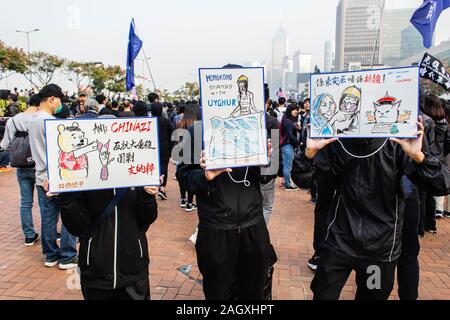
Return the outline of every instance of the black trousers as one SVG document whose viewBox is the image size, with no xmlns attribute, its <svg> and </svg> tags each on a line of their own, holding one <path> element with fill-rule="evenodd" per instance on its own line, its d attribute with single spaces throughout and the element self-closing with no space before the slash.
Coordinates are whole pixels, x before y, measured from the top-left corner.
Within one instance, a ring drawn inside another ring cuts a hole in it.
<svg viewBox="0 0 450 320">
<path fill-rule="evenodd" d="M 188 180 L 185 178 L 181 178 L 183 179 L 178 179 L 179 186 L 180 190 L 181 199 L 187 199 L 188 203 L 190 204 L 194 203 L 193 202 L 194 195 L 189 191 Z M 187 198 L 186 196 L 187 194 Z"/>
<path fill-rule="evenodd" d="M 215 230 L 199 227 L 196 249 L 199 269 L 203 276 L 203 288 L 206 300 L 231 300 L 237 297 L 240 300 L 264 300 L 265 296 L 264 291 L 267 268 L 273 252 L 266 223 L 263 219 L 261 222 L 254 226 L 241 230 L 239 234 L 236 230 Z"/>
<path fill-rule="evenodd" d="M 166 187 L 167 186 L 168 178 L 168 172 L 169 160 L 171 159 L 165 159 L 161 158 L 160 160 L 161 170 L 161 175 L 164 175 L 163 182 L 161 185 L 162 187 Z"/>
<path fill-rule="evenodd" d="M 321 249 L 321 260 L 311 285 L 311 289 L 314 294 L 314 300 L 338 300 L 341 292 L 353 269 L 356 271 L 356 278 L 357 290 L 355 300 L 387 300 L 392 292 L 394 282 L 396 263 L 379 263 L 356 259 L 327 247 Z"/>
<path fill-rule="evenodd" d="M 418 257 L 420 250 L 420 246 L 418 234 L 420 215 L 420 203 L 418 198 L 405 199 L 404 223 L 403 225 L 402 248 L 401 256 L 398 262 L 397 270 L 398 292 L 400 300 L 417 300 L 418 296 L 419 278 L 419 262 Z"/>
<path fill-rule="evenodd" d="M 121 288 L 113 290 L 101 290 L 97 289 L 89 288 L 82 286 L 81 290 L 84 298 L 86 300 L 100 301 L 105 300 L 137 300 L 135 301 L 144 300 L 150 300 L 150 287 L 149 280 L 150 279 L 146 278 L 126 287 Z"/>
<path fill-rule="evenodd" d="M 420 200 L 421 220 L 422 218 L 421 226 L 425 231 L 430 230 L 436 230 L 436 219 L 435 215 L 436 211 L 436 205 L 434 197 L 425 191 L 421 190 L 420 193 Z M 421 231 L 423 230 L 418 230 Z"/>
</svg>

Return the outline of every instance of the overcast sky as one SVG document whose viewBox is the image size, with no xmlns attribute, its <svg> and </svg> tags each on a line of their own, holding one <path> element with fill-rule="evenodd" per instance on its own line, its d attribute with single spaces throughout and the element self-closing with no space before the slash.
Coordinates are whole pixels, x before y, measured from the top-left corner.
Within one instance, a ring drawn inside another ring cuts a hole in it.
<svg viewBox="0 0 450 320">
<path fill-rule="evenodd" d="M 271 58 L 271 42 L 274 34 L 281 24 L 287 32 L 290 39 L 290 54 L 297 50 L 313 53 L 313 63 L 323 67 L 324 41 L 334 40 L 336 6 L 340 0 L 229 0 L 225 1 L 209 0 L 165 0 L 161 1 L 127 0 L 41 0 L 37 1 L 15 0 L 13 8 L 1 17 L 0 39 L 10 45 L 26 49 L 26 36 L 16 33 L 16 29 L 25 30 L 38 28 L 42 31 L 31 35 L 31 49 L 45 51 L 69 59 L 84 61 L 101 61 L 107 64 L 119 64 L 124 66 L 130 19 L 134 16 L 139 34 L 142 40 L 158 87 L 174 90 L 187 81 L 193 81 L 199 67 L 215 67 L 230 63 L 260 62 Z M 440 17 L 436 37 L 437 43 L 450 38 L 450 9 Z M 387 7 L 418 7 L 423 0 L 387 0 Z M 11 77 L 7 82 L 0 83 L 1 87 L 18 85 L 22 88 L 28 85 L 19 77 Z M 137 73 L 142 74 L 142 63 L 137 61 Z M 59 77 L 55 79 L 65 86 L 69 85 Z"/>
</svg>

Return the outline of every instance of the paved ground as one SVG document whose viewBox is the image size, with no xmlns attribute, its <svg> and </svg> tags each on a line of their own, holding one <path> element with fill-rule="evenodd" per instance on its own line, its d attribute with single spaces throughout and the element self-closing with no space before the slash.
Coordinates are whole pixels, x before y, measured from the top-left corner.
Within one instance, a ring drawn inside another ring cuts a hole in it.
<svg viewBox="0 0 450 320">
<path fill-rule="evenodd" d="M 30 248 L 24 247 L 19 218 L 19 193 L 14 173 L 0 174 L 0 299 L 50 299 L 54 300 L 65 299 L 82 299 L 74 273 L 44 268 L 40 244 Z M 194 247 L 188 240 L 195 228 L 197 221 L 196 214 L 187 214 L 178 207 L 178 194 L 176 181 L 171 180 L 169 188 L 169 201 L 159 203 L 159 219 L 150 229 L 148 233 L 151 259 L 150 274 L 152 293 L 152 299 L 203 299 L 202 287 L 177 270 L 181 266 L 192 265 L 191 276 L 195 279 L 201 278 L 196 265 L 196 257 Z M 287 193 L 281 190 L 277 190 L 274 212 L 270 227 L 271 237 L 279 258 L 274 277 L 274 298 L 302 300 L 313 298 L 309 287 L 313 274 L 305 264 L 312 254 L 313 206 L 308 203 L 309 197 L 305 192 Z M 422 242 L 420 299 L 450 299 L 450 256 L 449 252 L 450 228 L 450 219 L 439 221 L 439 234 L 435 236 L 427 235 Z M 355 287 L 352 275 L 342 294 L 342 299 L 353 299 Z M 40 228 L 39 212 L 35 200 L 34 219 L 36 227 Z M 398 299 L 395 289 L 391 299 Z"/>
</svg>

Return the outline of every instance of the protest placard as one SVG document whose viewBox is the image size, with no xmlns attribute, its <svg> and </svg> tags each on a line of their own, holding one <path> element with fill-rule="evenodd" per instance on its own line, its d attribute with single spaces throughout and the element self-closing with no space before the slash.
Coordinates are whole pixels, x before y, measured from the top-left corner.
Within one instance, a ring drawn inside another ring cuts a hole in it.
<svg viewBox="0 0 450 320">
<path fill-rule="evenodd" d="M 316 74 L 311 75 L 310 87 L 312 100 L 311 115 L 311 137 L 316 138 L 337 137 L 346 138 L 385 138 L 389 137 L 408 138 L 416 137 L 419 105 L 419 67 L 405 67 L 401 68 L 338 73 Z"/>
<path fill-rule="evenodd" d="M 49 192 L 56 193 L 147 186 L 159 186 L 160 176 L 158 128 L 157 118 L 140 118 L 138 119 L 93 119 L 45 120 L 47 156 L 47 165 L 49 181 Z"/>
<path fill-rule="evenodd" d="M 267 137 L 265 117 L 264 84 L 264 68 L 238 68 L 234 69 L 199 69 L 203 120 L 203 138 L 206 155 L 208 170 L 238 167 L 268 165 L 267 146 Z"/>
<path fill-rule="evenodd" d="M 442 62 L 433 56 L 428 53 L 425 53 L 423 58 L 420 64 L 420 76 L 425 79 L 427 79 L 439 85 L 449 92 L 450 88 L 450 76 Z"/>
</svg>

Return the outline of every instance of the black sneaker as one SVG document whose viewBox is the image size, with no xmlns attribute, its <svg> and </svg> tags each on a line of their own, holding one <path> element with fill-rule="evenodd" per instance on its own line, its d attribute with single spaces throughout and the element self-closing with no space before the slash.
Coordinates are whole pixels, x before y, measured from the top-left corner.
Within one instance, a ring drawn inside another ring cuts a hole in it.
<svg viewBox="0 0 450 320">
<path fill-rule="evenodd" d="M 57 237 L 56 241 L 59 242 L 61 241 L 61 233 L 57 233 Z"/>
<path fill-rule="evenodd" d="M 314 255 L 308 262 L 308 266 L 311 270 L 316 271 L 318 266 L 319 260 L 320 262 L 320 257 L 318 255 Z"/>
<path fill-rule="evenodd" d="M 436 219 L 439 219 L 444 218 L 444 212 L 439 210 L 437 210 L 435 214 Z"/>
<path fill-rule="evenodd" d="M 26 238 L 25 241 L 25 246 L 30 247 L 34 245 L 40 238 L 39 233 L 38 235 L 37 232 L 33 238 Z"/>
<path fill-rule="evenodd" d="M 158 193 L 158 197 L 159 196 L 161 200 L 168 200 L 167 194 L 163 191 L 160 190 Z"/>
<path fill-rule="evenodd" d="M 73 269 L 78 267 L 78 258 L 76 255 L 72 260 L 65 262 L 60 262 L 59 265 L 59 269 L 62 270 L 68 270 Z"/>
<path fill-rule="evenodd" d="M 290 192 L 294 191 L 298 191 L 298 188 L 293 186 L 289 186 L 291 187 L 285 187 L 285 191 Z"/>
<path fill-rule="evenodd" d="M 187 204 L 185 210 L 187 212 L 191 212 L 197 210 L 197 205 L 193 204 Z"/>
<path fill-rule="evenodd" d="M 187 202 L 187 200 L 185 199 L 181 199 L 180 204 L 180 208 L 186 208 Z"/>
<path fill-rule="evenodd" d="M 450 212 L 444 211 L 444 217 L 446 218 L 450 218 Z"/>
</svg>

